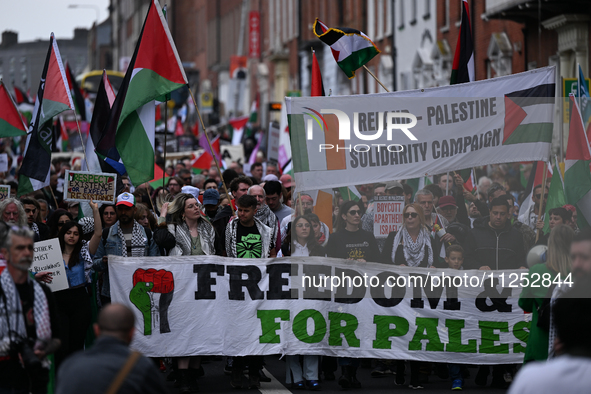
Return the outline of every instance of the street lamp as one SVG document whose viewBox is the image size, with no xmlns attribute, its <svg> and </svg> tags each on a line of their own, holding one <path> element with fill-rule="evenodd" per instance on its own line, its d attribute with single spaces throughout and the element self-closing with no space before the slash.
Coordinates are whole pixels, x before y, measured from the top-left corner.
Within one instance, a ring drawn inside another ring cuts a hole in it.
<svg viewBox="0 0 591 394">
<path fill-rule="evenodd" d="M 94 9 L 96 13 L 96 17 L 94 35 L 95 48 L 94 49 L 96 53 L 95 65 L 98 67 L 99 65 L 99 60 L 98 37 L 97 38 L 98 31 L 98 25 L 100 18 L 100 10 L 99 6 L 95 5 L 87 4 L 69 4 L 68 7 L 72 9 L 77 8 L 81 8 Z"/>
</svg>

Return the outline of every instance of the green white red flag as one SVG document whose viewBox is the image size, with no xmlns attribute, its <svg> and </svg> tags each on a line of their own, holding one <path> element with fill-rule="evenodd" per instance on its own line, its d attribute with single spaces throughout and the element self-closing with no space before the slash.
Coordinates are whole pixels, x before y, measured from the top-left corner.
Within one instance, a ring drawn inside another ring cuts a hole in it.
<svg viewBox="0 0 591 394">
<path fill-rule="evenodd" d="M 42 74 L 33 112 L 31 125 L 29 127 L 29 133 L 26 143 L 23 162 L 19 172 L 19 183 L 18 196 L 29 193 L 49 185 L 49 180 L 51 161 L 51 154 L 53 142 L 53 117 L 66 110 L 75 109 L 57 43 L 52 32 L 50 39 L 50 44 Z"/>
<path fill-rule="evenodd" d="M 160 5 L 157 0 L 152 0 L 131 61 L 115 101 L 103 139 L 115 134 L 116 153 L 111 152 L 108 157 L 114 161 L 119 161 L 119 155 L 132 182 L 138 185 L 154 179 L 155 99 L 167 94 L 187 84 L 187 79 Z"/>
<path fill-rule="evenodd" d="M 349 79 L 355 78 L 355 71 L 367 63 L 380 52 L 371 39 L 365 34 L 358 30 L 350 28 L 329 28 L 317 18 L 316 19 L 313 28 L 314 34 L 322 41 L 330 47 L 336 62 Z"/>
<path fill-rule="evenodd" d="M 13 99 L 7 90 L 2 80 L 0 80 L 0 137 L 9 137 L 26 135 L 27 129 Z"/>
<path fill-rule="evenodd" d="M 591 152 L 577 101 L 572 93 L 569 95 L 572 110 L 570 112 L 571 116 L 569 126 L 569 135 L 565 160 L 565 165 L 564 186 L 567 203 L 573 205 L 577 208 L 577 220 L 580 228 L 587 227 L 591 221 L 591 174 L 589 165 L 591 162 Z"/>
</svg>

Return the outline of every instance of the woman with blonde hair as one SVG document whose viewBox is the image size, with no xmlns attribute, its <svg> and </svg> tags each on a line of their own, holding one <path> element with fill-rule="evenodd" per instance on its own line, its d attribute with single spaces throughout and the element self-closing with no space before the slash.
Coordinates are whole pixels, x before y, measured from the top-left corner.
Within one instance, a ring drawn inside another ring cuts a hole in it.
<svg viewBox="0 0 591 394">
<path fill-rule="evenodd" d="M 202 216 L 200 204 L 192 194 L 179 193 L 171 203 L 163 203 L 158 221 L 158 227 L 154 233 L 154 239 L 158 246 L 168 251 L 169 256 L 211 255 L 215 254 L 215 231 L 212 225 Z M 188 393 L 197 390 L 197 377 L 201 368 L 201 357 L 196 356 L 178 358 L 178 380 L 180 393 Z M 171 216 L 167 224 L 167 215 Z"/>
<path fill-rule="evenodd" d="M 546 309 L 554 289 L 556 276 L 560 275 L 560 280 L 565 280 L 571 269 L 570 246 L 575 232 L 569 225 L 558 224 L 552 230 L 549 237 L 545 263 L 536 264 L 530 268 L 527 277 L 522 283 L 526 284 L 521 292 L 518 304 L 525 312 L 532 312 L 532 319 L 530 327 L 530 332 L 524 358 L 524 364 L 531 361 L 547 360 L 548 356 L 549 336 L 549 320 L 540 314 L 542 310 Z M 548 316 L 550 311 L 544 311 L 542 315 Z"/>
</svg>

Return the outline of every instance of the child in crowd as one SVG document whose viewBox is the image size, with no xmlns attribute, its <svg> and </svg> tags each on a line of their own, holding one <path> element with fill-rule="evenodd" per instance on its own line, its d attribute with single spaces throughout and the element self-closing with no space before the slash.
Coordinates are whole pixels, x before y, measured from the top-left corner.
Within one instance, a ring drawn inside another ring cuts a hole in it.
<svg viewBox="0 0 591 394">
<path fill-rule="evenodd" d="M 463 248 L 459 245 L 453 245 L 446 247 L 446 254 L 445 261 L 450 269 L 462 270 L 464 268 L 462 267 L 464 260 L 464 252 Z M 452 381 L 452 390 L 463 390 L 463 382 L 462 369 L 460 364 L 456 364 L 448 363 L 449 375 Z"/>
</svg>

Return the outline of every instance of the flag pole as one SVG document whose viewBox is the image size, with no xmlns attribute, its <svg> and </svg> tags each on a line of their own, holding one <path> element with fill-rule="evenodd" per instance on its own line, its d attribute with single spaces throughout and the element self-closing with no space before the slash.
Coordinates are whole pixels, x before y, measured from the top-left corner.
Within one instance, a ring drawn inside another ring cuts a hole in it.
<svg viewBox="0 0 591 394">
<path fill-rule="evenodd" d="M 85 147 L 85 144 L 82 138 L 81 131 L 77 115 L 75 114 L 77 128 L 83 150 L 85 162 L 86 164 L 87 170 L 90 171 L 90 168 L 88 163 L 87 158 Z M 87 137 L 90 138 L 90 135 Z"/>
<path fill-rule="evenodd" d="M 154 204 L 152 199 L 151 194 L 149 191 L 149 185 L 146 181 L 146 190 L 149 192 L 147 193 L 152 207 L 153 212 L 155 213 L 156 212 Z"/>
<path fill-rule="evenodd" d="M 60 208 L 59 207 L 57 200 L 52 189 L 51 185 L 45 187 L 48 187 L 50 191 L 56 206 L 56 209 Z"/>
<path fill-rule="evenodd" d="M 166 157 L 167 137 L 167 132 L 168 134 L 167 126 L 168 120 L 167 116 L 168 110 L 168 98 L 165 102 L 164 126 L 164 143 L 163 150 L 164 170 L 163 183 L 162 187 L 165 188 L 165 183 L 166 165 L 167 167 L 166 161 Z"/>
<path fill-rule="evenodd" d="M 385 92 L 390 92 L 378 78 L 365 66 L 367 65 L 363 65 L 363 67 L 379 84 L 387 91 Z"/>
<path fill-rule="evenodd" d="M 543 176 L 541 193 L 540 204 L 538 212 L 538 221 L 540 220 L 542 212 L 542 208 L 545 194 L 546 181 L 547 169 L 547 165 L 546 161 L 544 161 L 543 172 Z M 541 231 L 541 229 L 537 229 L 536 236 L 536 241 L 535 241 L 537 244 Z M 537 227 L 537 223 L 536 221 L 536 225 Z M 534 187 L 535 189 L 535 184 Z"/>
<path fill-rule="evenodd" d="M 188 85 L 187 86 L 196 110 L 200 121 L 201 126 L 205 135 L 216 166 L 217 170 L 220 175 L 222 182 L 223 187 L 225 192 L 227 196 L 230 196 L 226 184 L 222 175 L 217 158 L 217 156 L 213 150 L 210 140 L 205 128 L 204 123 L 192 91 Z M 236 214 L 233 205 L 230 200 L 230 204 L 233 216 Z"/>
</svg>

